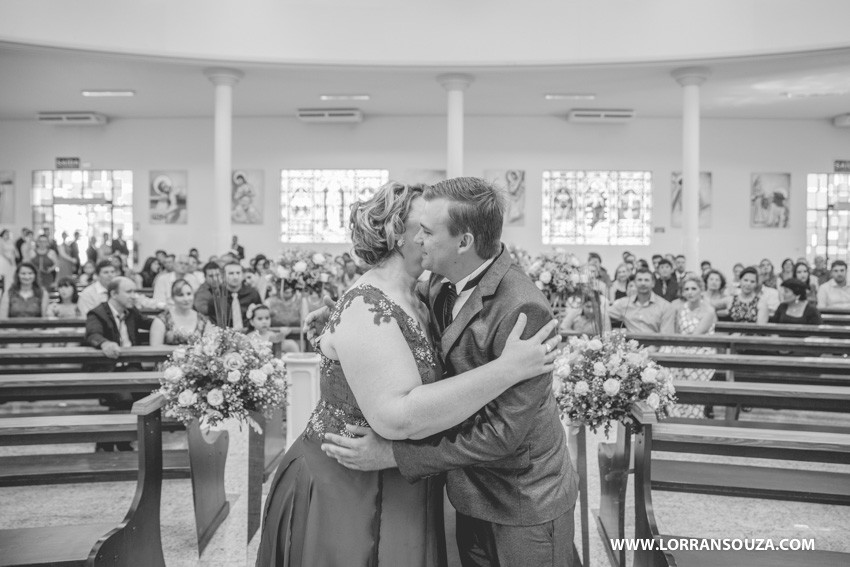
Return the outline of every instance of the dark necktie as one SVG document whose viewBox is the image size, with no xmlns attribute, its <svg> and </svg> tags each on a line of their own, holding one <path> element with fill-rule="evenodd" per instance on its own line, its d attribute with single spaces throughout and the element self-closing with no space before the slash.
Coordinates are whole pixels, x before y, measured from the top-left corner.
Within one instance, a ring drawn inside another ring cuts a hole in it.
<svg viewBox="0 0 850 567">
<path fill-rule="evenodd" d="M 451 323 L 453 319 L 452 311 L 457 298 L 457 292 L 454 284 L 446 281 L 440 293 L 442 301 L 437 304 L 442 308 L 437 312 L 440 314 L 441 332 L 445 330 Z"/>
</svg>

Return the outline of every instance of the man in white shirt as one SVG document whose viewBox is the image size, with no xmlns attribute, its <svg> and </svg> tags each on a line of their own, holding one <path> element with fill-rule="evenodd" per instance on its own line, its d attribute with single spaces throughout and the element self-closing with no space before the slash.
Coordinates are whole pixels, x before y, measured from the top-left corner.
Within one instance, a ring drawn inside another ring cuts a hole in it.
<svg viewBox="0 0 850 567">
<path fill-rule="evenodd" d="M 173 301 L 171 295 L 171 289 L 174 282 L 180 279 L 186 280 L 195 292 L 199 287 L 201 282 L 197 280 L 196 276 L 190 272 L 190 263 L 187 255 L 180 255 L 175 258 L 173 267 L 173 271 L 165 273 L 159 275 L 154 282 L 153 295 L 153 299 L 155 303 L 160 304 L 173 305 Z"/>
<path fill-rule="evenodd" d="M 102 260 L 97 263 L 95 271 L 95 281 L 81 292 L 80 292 L 77 304 L 80 313 L 84 317 L 94 308 L 108 300 L 108 295 L 107 288 L 109 284 L 114 278 L 116 274 L 115 268 L 109 260 Z"/>
<path fill-rule="evenodd" d="M 821 309 L 827 308 L 850 309 L 850 286 L 847 285 L 847 264 L 842 260 L 837 260 L 832 263 L 830 274 L 833 278 L 823 284 L 818 289 L 818 308 Z"/>
</svg>

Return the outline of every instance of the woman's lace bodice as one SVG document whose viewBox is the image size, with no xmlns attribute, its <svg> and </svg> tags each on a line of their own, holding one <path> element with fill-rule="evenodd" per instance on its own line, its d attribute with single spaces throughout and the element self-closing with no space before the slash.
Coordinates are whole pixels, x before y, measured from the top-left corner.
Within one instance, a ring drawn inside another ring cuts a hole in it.
<svg viewBox="0 0 850 567">
<path fill-rule="evenodd" d="M 434 382 L 440 374 L 440 363 L 435 349 L 417 321 L 379 289 L 367 283 L 352 288 L 344 294 L 333 308 L 323 333 L 332 333 L 339 323 L 342 315 L 356 298 L 362 298 L 374 315 L 375 326 L 394 323 L 398 325 L 414 357 L 423 384 Z M 321 358 L 320 373 L 320 400 L 309 420 L 304 434 L 306 438 L 321 441 L 327 432 L 351 436 L 345 428 L 346 423 L 364 426 L 368 425 L 347 382 L 340 363 L 325 356 L 319 348 Z M 375 345 L 375 349 L 362 355 L 374 357 L 377 365 L 382 354 L 379 345 Z"/>
</svg>

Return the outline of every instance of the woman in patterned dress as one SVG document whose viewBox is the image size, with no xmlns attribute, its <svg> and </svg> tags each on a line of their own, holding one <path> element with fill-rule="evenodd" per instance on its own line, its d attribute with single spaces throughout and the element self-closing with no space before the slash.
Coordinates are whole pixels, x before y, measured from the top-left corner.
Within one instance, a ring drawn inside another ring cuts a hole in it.
<svg viewBox="0 0 850 567">
<path fill-rule="evenodd" d="M 758 271 L 753 267 L 748 267 L 741 271 L 738 292 L 727 299 L 727 308 L 730 319 L 735 322 L 743 322 L 765 324 L 768 320 L 768 309 L 766 301 L 762 293 L 756 291 L 758 284 Z"/>
<path fill-rule="evenodd" d="M 431 567 L 445 565 L 445 536 L 442 521 L 442 485 L 439 476 L 409 484 L 396 469 L 369 472 L 347 469 L 320 449 L 326 432 L 354 437 L 345 424 L 367 425 L 386 439 L 422 439 L 458 424 L 513 384 L 549 370 L 555 357 L 546 353 L 561 337 L 542 341 L 555 328 L 554 320 L 528 341 L 518 340 L 525 318 L 521 315 L 501 356 L 489 364 L 458 376 L 436 381 L 441 374 L 440 360 L 429 331 L 427 311 L 413 289 L 421 270 L 421 248 L 414 240 L 422 208 L 421 188 L 388 183 L 369 200 L 353 204 L 351 217 L 352 237 L 358 256 L 374 267 L 340 298 L 333 308 L 318 347 L 321 358 L 321 398 L 302 435 L 287 452 L 274 477 L 266 505 L 257 566 Z"/>
<path fill-rule="evenodd" d="M 690 335 L 713 334 L 717 318 L 714 307 L 703 297 L 703 282 L 701 278 L 692 274 L 685 277 L 681 285 L 683 301 L 677 303 L 675 323 L 676 333 Z M 681 380 L 706 381 L 711 380 L 714 374 L 714 369 L 678 368 L 671 368 L 674 379 Z M 697 418 L 702 417 L 704 413 L 704 405 L 677 404 L 668 409 L 668 414 L 672 417 Z M 717 354 L 716 348 L 708 347 L 697 347 L 675 346 L 677 347 L 663 347 L 662 352 L 669 352 L 695 354 Z"/>
<path fill-rule="evenodd" d="M 210 322 L 208 318 L 194 310 L 194 291 L 191 285 L 186 280 L 181 278 L 172 283 L 171 294 L 174 304 L 156 316 L 152 322 L 150 332 L 150 345 L 154 346 L 187 344 L 193 335 L 202 334 L 206 326 Z"/>
</svg>

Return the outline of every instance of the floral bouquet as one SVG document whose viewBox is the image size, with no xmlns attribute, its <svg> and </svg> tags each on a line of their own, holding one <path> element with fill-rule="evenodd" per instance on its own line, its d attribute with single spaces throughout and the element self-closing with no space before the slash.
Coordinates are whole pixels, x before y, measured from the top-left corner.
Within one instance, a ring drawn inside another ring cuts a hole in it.
<svg viewBox="0 0 850 567">
<path fill-rule="evenodd" d="M 303 250 L 290 250 L 285 251 L 278 260 L 278 264 L 274 272 L 280 280 L 295 280 L 297 290 L 315 289 L 333 280 L 339 270 L 339 266 L 333 262 L 331 255 Z"/>
<path fill-rule="evenodd" d="M 670 373 L 649 358 L 648 351 L 634 340 L 626 341 L 623 331 L 612 331 L 598 337 L 571 337 L 555 363 L 555 394 L 562 418 L 576 423 L 588 425 L 594 434 L 602 424 L 607 437 L 613 420 L 627 425 L 631 424 L 630 411 L 636 402 L 645 400 L 651 408 L 662 414 L 675 402 L 675 391 Z"/>
<path fill-rule="evenodd" d="M 537 258 L 528 268 L 527 272 L 538 288 L 553 302 L 564 302 L 568 298 L 575 295 L 580 295 L 588 282 L 588 276 L 580 268 L 580 263 L 574 255 L 563 253 L 544 254 Z"/>
<path fill-rule="evenodd" d="M 528 273 L 529 269 L 533 262 L 532 255 L 522 248 L 512 245 L 508 245 L 507 248 L 508 252 L 516 265 L 520 267 L 524 272 Z"/>
<path fill-rule="evenodd" d="M 167 412 L 186 424 L 197 418 L 202 428 L 208 428 L 228 418 L 234 418 L 247 423 L 258 432 L 262 432 L 258 423 L 250 417 L 249 411 L 257 411 L 267 415 L 285 404 L 287 395 L 286 369 L 282 361 L 273 357 L 270 343 L 262 339 L 248 336 L 232 329 L 208 325 L 203 334 L 193 338 L 188 345 L 175 350 L 164 364 L 164 374 L 160 390 L 165 395 Z"/>
</svg>

